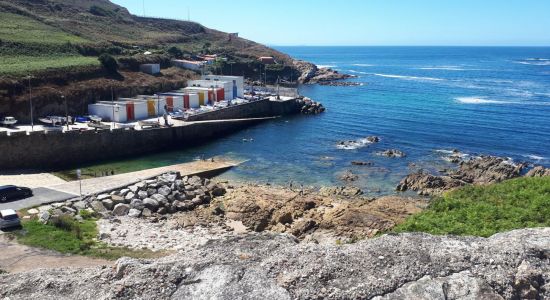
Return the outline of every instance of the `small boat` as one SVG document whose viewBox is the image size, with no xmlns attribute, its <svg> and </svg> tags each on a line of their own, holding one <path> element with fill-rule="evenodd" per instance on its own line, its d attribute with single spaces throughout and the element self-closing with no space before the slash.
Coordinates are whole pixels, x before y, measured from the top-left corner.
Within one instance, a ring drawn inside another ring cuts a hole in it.
<svg viewBox="0 0 550 300">
<path fill-rule="evenodd" d="M 109 125 L 98 122 L 90 122 L 89 124 L 88 122 L 88 127 L 93 128 L 97 130 L 106 130 L 111 129 L 111 126 Z"/>
<path fill-rule="evenodd" d="M 139 121 L 138 123 L 140 127 L 145 128 L 143 127 L 148 127 L 155 128 L 160 127 L 160 123 L 156 121 Z"/>
<path fill-rule="evenodd" d="M 183 111 L 179 109 L 175 111 L 170 113 L 170 117 L 173 119 L 178 120 L 184 120 L 186 116 L 184 111 Z"/>
<path fill-rule="evenodd" d="M 79 116 L 75 118 L 75 122 L 82 123 L 94 122 L 98 123 L 102 121 L 102 118 L 98 116 L 92 115 L 88 115 L 86 116 Z"/>
<path fill-rule="evenodd" d="M 51 126 L 62 125 L 66 124 L 67 120 L 67 118 L 58 116 L 46 116 L 48 117 L 40 118 L 39 117 L 39 121 L 47 125 Z"/>
<path fill-rule="evenodd" d="M 18 121 L 13 117 L 9 117 L 9 116 L 0 119 L 0 123 L 2 126 L 11 127 L 15 125 Z"/>
<path fill-rule="evenodd" d="M 126 124 L 118 123 L 114 126 L 116 126 L 116 128 L 123 129 L 133 129 L 135 128 L 135 124 L 134 123 Z"/>
</svg>

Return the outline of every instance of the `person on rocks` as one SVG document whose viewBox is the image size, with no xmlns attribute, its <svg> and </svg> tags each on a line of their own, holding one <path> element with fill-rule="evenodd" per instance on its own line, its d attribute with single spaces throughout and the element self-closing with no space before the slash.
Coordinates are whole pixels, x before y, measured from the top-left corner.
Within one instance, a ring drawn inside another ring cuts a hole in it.
<svg viewBox="0 0 550 300">
<path fill-rule="evenodd" d="M 166 105 L 164 105 L 164 111 L 163 116 L 165 124 L 165 126 L 169 126 L 168 119 L 168 106 Z"/>
</svg>

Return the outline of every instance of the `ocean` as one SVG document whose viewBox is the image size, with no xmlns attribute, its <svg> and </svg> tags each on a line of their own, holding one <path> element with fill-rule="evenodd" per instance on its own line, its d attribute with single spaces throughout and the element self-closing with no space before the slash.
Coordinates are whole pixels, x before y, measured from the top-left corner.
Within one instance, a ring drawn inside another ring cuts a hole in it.
<svg viewBox="0 0 550 300">
<path fill-rule="evenodd" d="M 147 156 L 126 161 L 97 165 L 94 169 L 114 169 L 121 172 L 189 161 L 201 156 L 225 156 L 248 161 L 241 166 L 223 175 L 223 179 L 279 184 L 293 183 L 315 186 L 344 184 L 339 178 L 340 174 L 349 170 L 359 175 L 359 181 L 352 183 L 374 195 L 392 194 L 397 183 L 411 171 L 411 166 L 428 169 L 434 172 L 450 166 L 444 157 L 455 148 L 467 155 L 487 154 L 509 157 L 515 161 L 550 166 L 550 48 L 474 47 L 277 47 L 294 57 L 357 76 L 350 81 L 360 82 L 361 86 L 342 87 L 307 85 L 300 88 L 302 94 L 323 103 L 328 112 L 318 116 L 295 116 L 271 121 L 196 148 Z M 408 155 L 404 158 L 387 158 L 377 154 L 387 149 L 400 149 Z M 363 138 L 373 135 L 380 136 L 381 142 L 377 144 L 364 143 Z M 357 141 L 354 147 L 337 147 L 338 142 L 345 140 Z M 351 161 L 371 161 L 373 166 L 352 166 Z"/>
</svg>

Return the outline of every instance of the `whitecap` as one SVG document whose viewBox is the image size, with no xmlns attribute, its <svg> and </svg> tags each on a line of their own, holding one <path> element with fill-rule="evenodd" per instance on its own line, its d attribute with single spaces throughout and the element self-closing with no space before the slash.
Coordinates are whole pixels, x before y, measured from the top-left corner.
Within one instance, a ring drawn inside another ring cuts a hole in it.
<svg viewBox="0 0 550 300">
<path fill-rule="evenodd" d="M 360 63 L 356 64 L 352 64 L 353 66 L 364 67 L 372 67 L 375 65 L 369 64 L 365 64 Z"/>
<path fill-rule="evenodd" d="M 337 68 L 337 66 L 335 65 L 317 65 L 318 68 Z"/>
<path fill-rule="evenodd" d="M 523 155 L 526 157 L 532 160 L 539 161 L 545 160 L 547 159 L 546 157 L 530 154 L 532 155 Z"/>
<path fill-rule="evenodd" d="M 542 58 L 528 58 L 524 60 L 531 61 L 550 61 L 550 59 Z"/>
<path fill-rule="evenodd" d="M 384 74 L 375 73 L 371 75 L 382 77 L 399 79 L 408 80 L 430 81 L 444 81 L 445 79 L 429 77 L 425 77 L 411 76 L 400 75 Z"/>
<path fill-rule="evenodd" d="M 457 71 L 465 71 L 468 69 L 465 69 L 459 66 L 429 66 L 425 67 L 422 67 L 417 69 L 424 70 L 440 70 Z"/>
<path fill-rule="evenodd" d="M 513 63 L 526 65 L 541 66 L 550 66 L 550 61 L 517 61 Z"/>
<path fill-rule="evenodd" d="M 513 102 L 508 102 L 504 101 L 487 99 L 488 98 L 482 97 L 458 97 L 454 99 L 459 103 L 468 104 L 504 104 L 515 103 Z"/>
<path fill-rule="evenodd" d="M 343 150 L 353 150 L 365 147 L 369 145 L 375 143 L 370 141 L 366 138 L 362 138 L 354 141 L 348 141 L 344 142 L 341 144 L 336 145 L 336 148 Z"/>
<path fill-rule="evenodd" d="M 370 73 L 360 71 L 352 70 L 348 70 L 348 72 L 358 74 L 362 74 L 367 75 Z"/>
</svg>

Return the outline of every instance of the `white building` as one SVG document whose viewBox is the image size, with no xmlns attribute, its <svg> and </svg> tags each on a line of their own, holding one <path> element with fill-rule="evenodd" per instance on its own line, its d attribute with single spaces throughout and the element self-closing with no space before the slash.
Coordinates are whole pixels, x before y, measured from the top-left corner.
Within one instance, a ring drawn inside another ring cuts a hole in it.
<svg viewBox="0 0 550 300">
<path fill-rule="evenodd" d="M 203 75 L 201 80 L 206 80 L 222 82 L 230 82 L 232 85 L 232 93 L 229 95 L 233 98 L 231 99 L 238 98 L 244 98 L 244 77 L 240 76 L 231 76 L 209 75 Z"/>
<path fill-rule="evenodd" d="M 187 82 L 188 87 L 195 87 L 210 88 L 215 89 L 222 88 L 224 91 L 224 95 L 222 99 L 217 98 L 216 100 L 218 101 L 223 100 L 232 100 L 236 98 L 234 97 L 233 96 L 233 84 L 232 82 L 224 81 L 202 80 L 191 80 Z"/>
<path fill-rule="evenodd" d="M 180 68 L 192 70 L 196 71 L 200 71 L 206 63 L 207 62 L 201 61 L 197 61 L 181 60 L 177 60 L 176 59 L 172 60 L 172 62 L 173 65 Z"/>
</svg>

